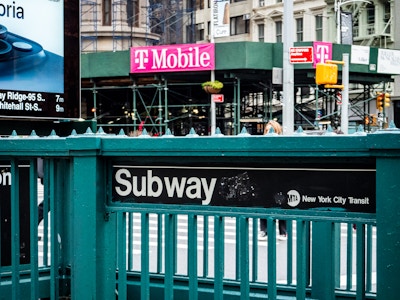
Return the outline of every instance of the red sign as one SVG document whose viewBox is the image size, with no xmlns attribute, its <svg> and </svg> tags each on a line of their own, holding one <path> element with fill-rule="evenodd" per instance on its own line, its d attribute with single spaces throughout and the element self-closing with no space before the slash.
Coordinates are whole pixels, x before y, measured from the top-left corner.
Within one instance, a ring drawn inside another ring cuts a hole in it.
<svg viewBox="0 0 400 300">
<path fill-rule="evenodd" d="M 216 103 L 223 103 L 224 101 L 224 95 L 222 94 L 212 94 L 212 101 Z"/>
<path fill-rule="evenodd" d="M 293 47 L 289 49 L 290 53 L 290 63 L 312 63 L 313 61 L 313 47 Z"/>
</svg>

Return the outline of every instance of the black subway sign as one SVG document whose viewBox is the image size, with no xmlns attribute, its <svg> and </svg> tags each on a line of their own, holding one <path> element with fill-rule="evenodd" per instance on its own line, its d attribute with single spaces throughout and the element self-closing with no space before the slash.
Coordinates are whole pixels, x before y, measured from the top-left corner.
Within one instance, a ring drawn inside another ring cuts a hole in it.
<svg viewBox="0 0 400 300">
<path fill-rule="evenodd" d="M 376 170 L 372 168 L 325 169 L 321 168 L 284 168 L 222 167 L 168 166 L 147 166 L 113 165 L 112 204 L 141 203 L 154 203 L 188 205 L 255 207 L 296 209 L 325 209 L 372 213 L 376 212 L 375 179 Z"/>
</svg>

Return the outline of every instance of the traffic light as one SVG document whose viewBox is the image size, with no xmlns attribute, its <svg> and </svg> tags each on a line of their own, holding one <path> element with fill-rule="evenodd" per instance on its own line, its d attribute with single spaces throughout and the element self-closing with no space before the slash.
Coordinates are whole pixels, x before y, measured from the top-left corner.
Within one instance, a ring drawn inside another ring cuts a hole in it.
<svg viewBox="0 0 400 300">
<path fill-rule="evenodd" d="M 384 93 L 378 92 L 377 91 L 376 100 L 376 107 L 379 111 L 383 111 L 383 105 L 384 97 Z"/>
<path fill-rule="evenodd" d="M 317 85 L 326 84 L 337 84 L 338 72 L 338 66 L 335 64 L 329 63 L 331 64 L 325 63 L 317 63 L 316 66 L 316 75 L 315 79 Z"/>
<path fill-rule="evenodd" d="M 390 95 L 389 93 L 385 93 L 384 96 L 383 103 L 384 101 L 384 106 L 386 107 L 390 107 Z"/>
</svg>

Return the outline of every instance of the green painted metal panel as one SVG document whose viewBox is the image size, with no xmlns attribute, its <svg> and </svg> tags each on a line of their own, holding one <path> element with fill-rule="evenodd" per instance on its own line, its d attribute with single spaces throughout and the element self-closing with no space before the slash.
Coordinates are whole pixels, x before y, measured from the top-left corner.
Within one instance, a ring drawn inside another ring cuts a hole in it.
<svg viewBox="0 0 400 300">
<path fill-rule="evenodd" d="M 272 61 L 273 59 L 273 67 L 282 68 L 283 66 L 283 44 L 281 43 L 275 43 L 277 44 L 273 44 L 273 56 Z M 300 65 L 299 67 L 301 67 Z"/>
<path fill-rule="evenodd" d="M 130 68 L 130 57 L 129 51 L 118 51 L 116 52 L 102 52 L 83 54 L 81 56 L 81 77 L 84 78 L 111 77 L 128 76 Z"/>
<path fill-rule="evenodd" d="M 273 66 L 273 56 L 274 58 L 273 44 L 267 43 L 243 42 L 231 42 L 229 43 L 216 43 L 215 47 L 216 49 L 216 70 L 235 70 L 244 69 L 267 70 L 271 70 Z"/>
<path fill-rule="evenodd" d="M 399 277 L 400 271 L 400 214 L 400 195 L 399 191 L 400 187 L 400 160 L 398 156 L 395 157 L 379 157 L 377 160 L 377 168 L 382 171 L 377 172 L 377 178 L 376 182 L 377 190 L 377 233 L 378 237 L 377 252 L 378 263 L 377 267 L 378 299 L 396 299 L 400 293 Z M 383 140 L 385 137 L 378 137 Z"/>
<path fill-rule="evenodd" d="M 318 299 L 335 300 L 334 291 L 334 282 L 335 284 L 334 275 L 334 252 L 335 248 L 333 235 L 335 229 L 333 223 L 323 222 L 313 222 L 313 235 L 312 244 L 313 258 L 314 262 L 312 272 L 312 280 L 313 284 L 312 297 Z M 324 248 L 324 252 L 320 250 Z"/>
</svg>

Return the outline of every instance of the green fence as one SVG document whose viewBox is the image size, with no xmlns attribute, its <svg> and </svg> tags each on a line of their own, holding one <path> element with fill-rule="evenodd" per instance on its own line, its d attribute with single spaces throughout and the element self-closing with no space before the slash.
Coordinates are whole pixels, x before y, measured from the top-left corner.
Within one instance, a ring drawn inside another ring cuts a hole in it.
<svg viewBox="0 0 400 300">
<path fill-rule="evenodd" d="M 0 139 L 1 180 L 0 299 L 224 299 L 395 299 L 400 290 L 397 277 L 400 272 L 399 245 L 399 208 L 400 139 L 397 130 L 392 129 L 373 134 L 306 136 L 299 134 L 292 136 L 250 136 L 244 133 L 234 136 L 197 137 L 194 133 L 182 138 L 166 135 L 162 137 L 107 135 L 102 132 L 58 137 L 54 134 L 47 137 L 19 137 L 15 134 Z M 268 240 L 258 240 L 259 219 L 267 219 Z M 277 220 L 286 220 L 287 240 L 280 239 Z"/>
</svg>

